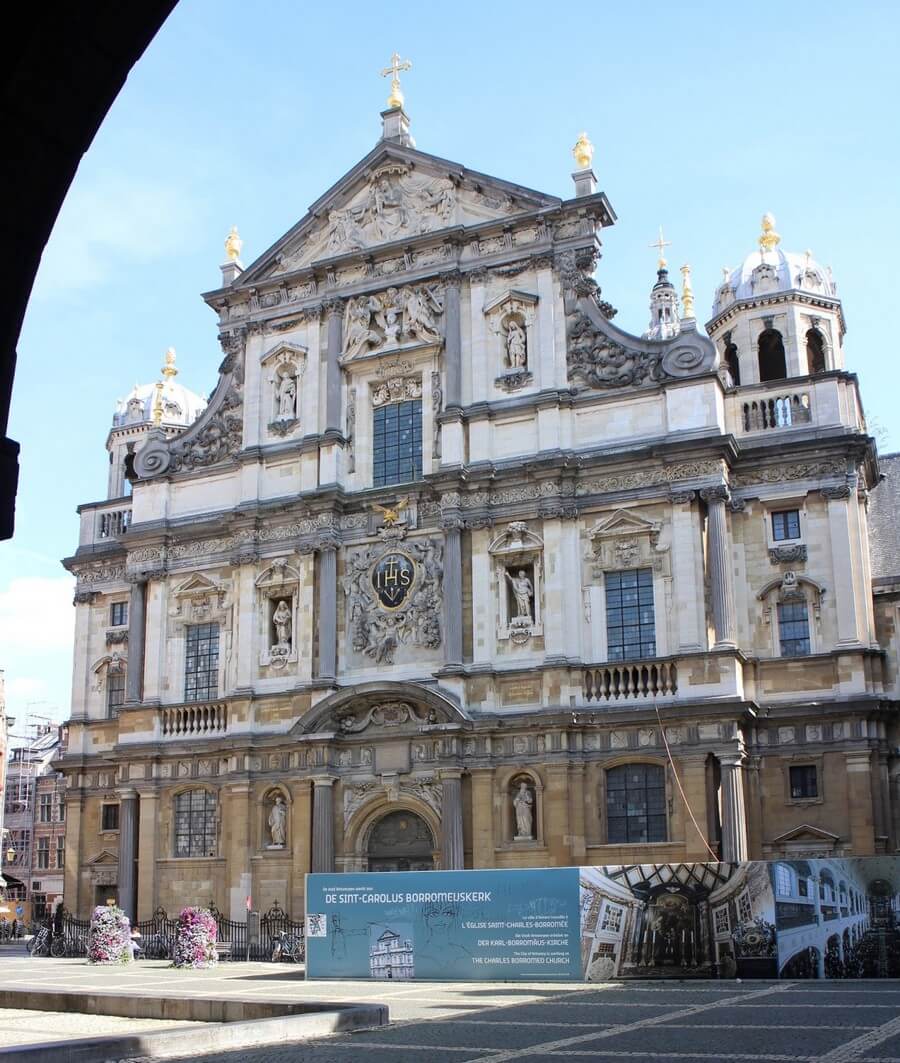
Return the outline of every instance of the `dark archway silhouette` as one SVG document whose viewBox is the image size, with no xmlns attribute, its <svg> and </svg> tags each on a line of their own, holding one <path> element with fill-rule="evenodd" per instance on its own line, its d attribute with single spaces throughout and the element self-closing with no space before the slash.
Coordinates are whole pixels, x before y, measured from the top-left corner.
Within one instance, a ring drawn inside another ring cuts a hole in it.
<svg viewBox="0 0 900 1063">
<path fill-rule="evenodd" d="M 0 540 L 12 537 L 18 470 L 18 444 L 7 436 L 18 338 L 41 255 L 78 166 L 129 72 L 176 5 L 176 0 L 144 0 L 136 5 L 99 0 L 88 4 L 52 5 L 47 18 L 15 19 L 14 46 L 8 49 L 0 72 L 0 120 L 7 163 L 0 173 L 0 197 L 7 206 L 0 227 L 4 255 L 0 261 L 0 277 L 4 298 L 0 307 Z"/>
<path fill-rule="evenodd" d="M 781 333 L 771 327 L 765 329 L 759 336 L 758 344 L 759 376 L 760 382 L 764 382 L 785 379 L 787 374 L 785 350 Z"/>
<path fill-rule="evenodd" d="M 827 368 L 824 337 L 818 329 L 812 328 L 806 332 L 806 344 L 808 367 L 808 373 L 813 374 L 825 372 Z"/>
</svg>

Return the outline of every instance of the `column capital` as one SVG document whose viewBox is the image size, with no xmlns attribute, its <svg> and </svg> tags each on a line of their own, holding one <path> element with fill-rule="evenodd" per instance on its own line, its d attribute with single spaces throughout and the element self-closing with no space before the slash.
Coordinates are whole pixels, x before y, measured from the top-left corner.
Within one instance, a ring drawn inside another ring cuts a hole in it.
<svg viewBox="0 0 900 1063">
<path fill-rule="evenodd" d="M 702 488 L 699 493 L 701 498 L 708 503 L 720 502 L 724 504 L 730 499 L 730 492 L 726 484 L 719 484 L 710 487 Z"/>
<path fill-rule="evenodd" d="M 442 768 L 438 771 L 441 782 L 454 780 L 458 781 L 461 780 L 463 773 L 463 769 L 459 768 Z"/>
<path fill-rule="evenodd" d="M 138 792 L 135 788 L 127 787 L 126 788 L 116 789 L 115 793 L 118 798 L 123 801 L 128 800 L 135 800 L 139 797 Z"/>
<path fill-rule="evenodd" d="M 674 505 L 691 505 L 697 496 L 696 490 L 670 490 L 669 497 L 669 501 Z"/>
<path fill-rule="evenodd" d="M 820 494 L 827 500 L 832 501 L 845 500 L 849 499 L 851 492 L 850 486 L 846 484 L 827 486 L 819 489 Z"/>
<path fill-rule="evenodd" d="M 314 776 L 311 780 L 315 787 L 331 787 L 337 781 L 335 777 L 329 776 Z"/>
<path fill-rule="evenodd" d="M 343 314 L 344 300 L 338 297 L 332 297 L 324 298 L 320 305 L 320 309 L 326 318 Z"/>
</svg>

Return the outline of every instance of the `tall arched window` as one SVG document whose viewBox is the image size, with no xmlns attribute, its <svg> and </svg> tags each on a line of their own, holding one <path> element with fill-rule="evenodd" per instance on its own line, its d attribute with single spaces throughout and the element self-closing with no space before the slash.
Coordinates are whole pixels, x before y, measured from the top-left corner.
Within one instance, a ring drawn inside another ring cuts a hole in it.
<svg viewBox="0 0 900 1063">
<path fill-rule="evenodd" d="M 769 326 L 760 334 L 758 342 L 759 377 L 761 382 L 780 380 L 787 377 L 786 357 L 781 333 Z"/>
<path fill-rule="evenodd" d="M 628 764 L 609 769 L 606 773 L 607 837 L 608 844 L 635 844 L 667 841 L 665 773 L 662 766 L 651 764 Z"/>
<path fill-rule="evenodd" d="M 741 382 L 740 375 L 740 369 L 738 353 L 738 349 L 735 343 L 729 340 L 725 348 L 723 358 L 731 376 L 732 382 L 734 386 L 739 386 Z"/>
<path fill-rule="evenodd" d="M 174 856 L 179 857 L 207 857 L 216 855 L 216 814 L 217 804 L 215 794 L 204 789 L 198 788 L 179 793 L 175 798 L 174 811 L 175 815 L 174 830 Z"/>
<path fill-rule="evenodd" d="M 826 362 L 824 337 L 818 329 L 812 328 L 806 332 L 806 343 L 808 370 L 810 374 L 825 372 L 827 368 Z"/>
</svg>

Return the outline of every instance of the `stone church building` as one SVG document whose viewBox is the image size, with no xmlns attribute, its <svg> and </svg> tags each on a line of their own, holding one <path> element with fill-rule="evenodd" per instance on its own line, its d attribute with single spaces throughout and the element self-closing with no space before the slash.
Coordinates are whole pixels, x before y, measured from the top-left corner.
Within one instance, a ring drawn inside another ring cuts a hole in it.
<svg viewBox="0 0 900 1063">
<path fill-rule="evenodd" d="M 622 331 L 593 277 L 613 207 L 597 186 L 586 136 L 576 143 L 573 195 L 561 199 L 416 150 L 399 94 L 392 93 L 379 142 L 272 247 L 245 268 L 233 229 L 219 288 L 206 294 L 224 354 L 209 402 L 180 384 L 172 351 L 158 380 L 120 401 L 109 436 L 109 498 L 80 507 L 80 546 L 64 564 L 77 576 L 75 661 L 68 749 L 58 765 L 67 778 L 66 906 L 80 914 L 113 893 L 137 916 L 211 900 L 231 916 L 275 902 L 301 915 L 305 872 L 655 863 L 893 852 L 897 848 L 896 596 L 872 597 L 866 502 L 880 475 L 854 376 L 844 368 L 844 313 L 831 274 L 809 255 L 784 252 L 768 215 L 757 245 L 716 290 L 705 332 L 697 322 L 687 266 L 680 301 L 661 258 L 643 337 Z"/>
</svg>

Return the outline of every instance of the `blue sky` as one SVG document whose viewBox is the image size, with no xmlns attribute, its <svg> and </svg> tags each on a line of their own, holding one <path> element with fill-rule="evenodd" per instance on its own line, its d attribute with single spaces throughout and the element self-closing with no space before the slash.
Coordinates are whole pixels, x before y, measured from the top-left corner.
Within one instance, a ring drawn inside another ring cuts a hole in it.
<svg viewBox="0 0 900 1063">
<path fill-rule="evenodd" d="M 617 324 L 639 333 L 645 326 L 655 258 L 648 246 L 664 225 L 672 268 L 691 262 L 698 310 L 705 318 L 724 265 L 736 266 L 755 245 L 761 214 L 772 210 L 786 250 L 812 249 L 820 263 L 832 265 L 848 323 L 847 366 L 859 374 L 866 411 L 886 450 L 899 449 L 900 362 L 887 339 L 892 335 L 900 225 L 896 61 L 900 8 L 892 3 L 658 3 L 456 1 L 453 5 L 340 3 L 320 6 L 271 0 L 182 0 L 124 86 L 77 174 L 44 256 L 21 338 L 10 433 L 23 444 L 16 538 L 0 546 L 0 668 L 5 668 L 10 712 L 67 715 L 71 666 L 71 581 L 57 562 L 77 545 L 76 504 L 104 497 L 107 467 L 104 445 L 115 401 L 135 383 L 156 380 L 166 347 L 176 347 L 182 382 L 203 394 L 213 389 L 219 356 L 215 319 L 199 294 L 217 286 L 227 228 L 238 224 L 248 263 L 293 225 L 313 201 L 375 144 L 389 85 L 377 75 L 395 49 L 414 63 L 402 81 L 418 147 L 497 176 L 558 195 L 571 195 L 572 145 L 583 128 L 595 143 L 594 169 L 620 220 L 607 234 L 598 276 L 605 297 L 619 309 Z"/>
</svg>

